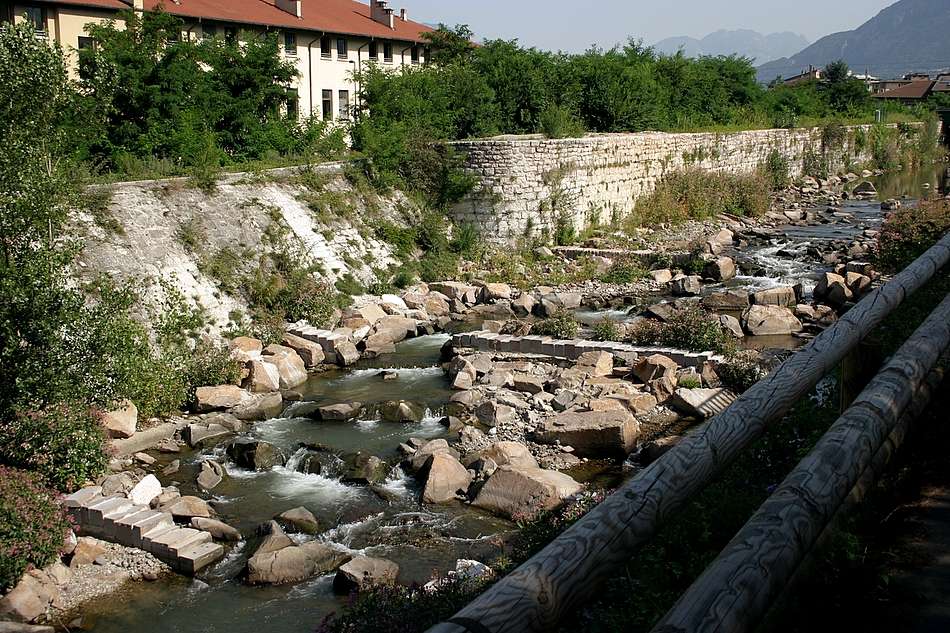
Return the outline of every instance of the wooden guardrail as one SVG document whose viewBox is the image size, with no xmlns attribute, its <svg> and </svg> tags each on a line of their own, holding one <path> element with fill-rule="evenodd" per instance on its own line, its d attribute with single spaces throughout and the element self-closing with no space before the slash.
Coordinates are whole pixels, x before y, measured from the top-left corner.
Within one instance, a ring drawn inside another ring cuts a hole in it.
<svg viewBox="0 0 950 633">
<path fill-rule="evenodd" d="M 895 449 L 901 446 L 908 422 L 919 415 L 929 402 L 928 377 L 943 378 L 937 363 L 950 347 L 950 299 L 949 295 L 867 386 L 851 407 L 840 417 L 805 459 L 796 467 L 654 629 L 654 633 L 691 632 L 741 633 L 754 628 L 795 574 L 828 525 L 866 473 L 870 479 L 886 465 Z"/>
<path fill-rule="evenodd" d="M 562 617 L 594 596 L 601 582 L 613 576 L 657 530 L 661 523 L 679 510 L 800 399 L 804 396 L 892 311 L 950 261 L 950 233 L 903 271 L 873 292 L 781 366 L 738 398 L 733 404 L 633 478 L 555 540 L 448 620 L 429 629 L 429 633 L 495 633 L 551 631 Z"/>
</svg>

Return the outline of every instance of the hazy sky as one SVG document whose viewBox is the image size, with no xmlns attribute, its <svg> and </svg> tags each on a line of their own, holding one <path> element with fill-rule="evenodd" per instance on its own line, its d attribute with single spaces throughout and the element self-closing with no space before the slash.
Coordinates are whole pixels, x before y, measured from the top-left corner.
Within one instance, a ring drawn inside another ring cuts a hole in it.
<svg viewBox="0 0 950 633">
<path fill-rule="evenodd" d="M 409 9 L 411 19 L 429 23 L 468 24 L 475 32 L 478 39 L 491 38 L 518 39 L 524 44 L 546 49 L 580 51 L 592 44 L 608 47 L 633 37 L 651 44 L 664 38 L 677 35 L 700 37 L 719 29 L 746 28 L 762 32 L 791 31 L 803 34 L 810 42 L 830 33 L 854 28 L 897 0 L 586 0 L 426 0 L 391 0 L 390 6 Z"/>
</svg>

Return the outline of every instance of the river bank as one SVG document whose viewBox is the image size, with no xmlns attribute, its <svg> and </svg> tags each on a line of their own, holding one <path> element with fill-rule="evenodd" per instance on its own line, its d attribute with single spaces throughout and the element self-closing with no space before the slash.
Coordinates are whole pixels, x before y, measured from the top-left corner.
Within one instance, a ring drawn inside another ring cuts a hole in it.
<svg viewBox="0 0 950 633">
<path fill-rule="evenodd" d="M 680 301 L 710 306 L 726 292 L 739 297 L 791 287 L 794 315 L 811 300 L 822 275 L 835 266 L 861 261 L 882 217 L 880 201 L 843 199 L 807 185 L 795 199 L 777 200 L 776 209 L 760 222 L 724 217 L 721 222 L 688 226 L 675 239 L 661 240 L 657 251 L 692 254 L 681 247 L 693 243 L 708 249 L 708 261 L 730 257 L 741 274 L 718 282 L 701 274 L 693 297 L 670 295 L 675 270 L 655 269 L 656 277 L 625 284 L 575 283 L 523 293 L 492 286 L 441 286 L 442 291 L 410 292 L 398 298 L 409 305 L 423 294 L 422 306 L 433 299 L 446 302 L 448 313 L 428 319 L 429 329 L 414 322 L 413 339 L 391 343 L 395 353 L 358 351 L 364 358 L 344 368 L 322 368 L 294 387 L 280 390 L 280 412 L 259 415 L 231 431 L 278 448 L 285 457 L 283 464 L 258 470 L 236 465 L 226 451 L 233 433 L 191 446 L 181 431 L 172 445 L 113 463 L 115 469 L 132 468 L 137 478 L 151 473 L 161 479 L 164 492 L 205 498 L 214 514 L 241 534 L 236 544 L 226 544 L 226 557 L 191 581 L 174 575 L 124 589 L 128 607 L 116 611 L 114 600 L 86 604 L 82 610 L 95 632 L 125 629 L 191 631 L 198 629 L 196 612 L 208 626 L 250 631 L 265 619 L 277 630 L 296 631 L 345 606 L 347 598 L 333 594 L 333 575 L 321 575 L 288 588 L 250 586 L 244 581 L 249 557 L 263 540 L 257 529 L 288 509 L 306 506 L 321 527 L 317 537 L 290 534 L 296 545 L 315 540 L 352 556 L 383 557 L 399 565 L 398 582 L 425 584 L 435 571 L 446 573 L 462 559 L 490 562 L 502 554 L 516 526 L 507 519 L 454 500 L 447 505 L 419 504 L 427 483 L 397 465 L 432 440 L 457 440 L 460 428 L 466 434 L 456 446 L 460 463 L 504 439 L 525 446 L 540 466 L 562 470 L 573 480 L 595 490 L 624 475 L 623 461 L 598 454 L 579 456 L 575 440 L 546 444 L 529 440 L 546 419 L 567 412 L 610 413 L 619 399 L 604 391 L 623 384 L 623 408 L 655 398 L 654 406 L 630 412 L 638 429 L 632 446 L 622 444 L 624 452 L 685 433 L 696 419 L 675 407 L 660 407 L 655 376 L 626 378 L 636 367 L 616 354 L 607 373 L 605 368 L 571 386 L 585 366 L 573 361 L 495 354 L 486 360 L 460 349 L 455 357 L 475 367 L 472 388 L 458 389 L 458 371 L 446 373 L 441 366 L 447 335 L 433 332 L 486 328 L 500 330 L 536 311 L 544 317 L 570 306 L 582 323 L 592 327 L 606 318 L 628 325 L 641 321 L 643 314 Z M 335 460 L 363 450 L 387 464 L 386 474 L 377 484 L 345 482 L 345 468 Z M 793 349 L 808 332 L 791 332 L 775 338 L 744 336 L 749 347 Z M 221 464 L 227 476 L 209 491 L 195 482 L 210 462 Z M 316 409 L 358 403 L 347 420 L 317 421 Z M 334 457 L 315 474 L 301 466 L 327 446 Z M 411 420 L 386 421 L 388 404 L 408 401 Z M 211 413 L 183 419 L 182 430 L 193 424 L 205 428 L 223 421 Z M 575 393 L 560 412 L 553 401 L 565 390 Z M 715 388 L 697 371 L 700 388 Z M 468 287 L 479 293 L 477 300 L 467 301 Z M 478 415 L 485 402 L 492 412 Z M 319 345 L 327 361 L 331 350 Z M 630 425 L 625 415 L 618 426 Z"/>
</svg>

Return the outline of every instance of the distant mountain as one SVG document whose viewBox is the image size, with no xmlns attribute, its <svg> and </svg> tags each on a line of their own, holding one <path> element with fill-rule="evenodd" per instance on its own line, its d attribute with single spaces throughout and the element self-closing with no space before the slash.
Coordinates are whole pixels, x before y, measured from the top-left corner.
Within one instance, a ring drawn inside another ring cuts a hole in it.
<svg viewBox="0 0 950 633">
<path fill-rule="evenodd" d="M 837 33 L 825 37 L 790 57 L 774 60 L 759 67 L 758 76 L 760 81 L 769 82 L 778 76 L 789 77 L 799 74 L 810 66 L 821 67 L 842 58 L 859 74 L 867 70 L 873 75 L 886 78 L 896 77 L 912 71 L 935 72 L 950 67 L 950 0 L 900 0 L 884 10 L 855 30 Z"/>
<path fill-rule="evenodd" d="M 742 29 L 743 30 L 719 30 L 700 39 L 684 36 L 667 38 L 655 44 L 654 48 L 659 52 L 671 55 L 681 50 L 686 57 L 697 57 L 703 55 L 730 55 L 735 54 L 750 58 L 761 64 L 770 61 L 791 55 L 805 47 L 810 43 L 801 35 L 789 32 L 775 33 L 764 35 L 755 31 Z"/>
</svg>

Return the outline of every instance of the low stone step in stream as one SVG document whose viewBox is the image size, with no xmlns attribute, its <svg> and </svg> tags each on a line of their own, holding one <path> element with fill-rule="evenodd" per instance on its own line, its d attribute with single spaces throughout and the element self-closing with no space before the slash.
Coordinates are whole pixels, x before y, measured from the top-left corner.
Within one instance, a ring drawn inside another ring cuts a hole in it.
<svg viewBox="0 0 950 633">
<path fill-rule="evenodd" d="M 77 526 L 79 533 L 149 552 L 180 573 L 192 575 L 223 557 L 225 552 L 223 546 L 213 543 L 210 533 L 176 525 L 170 513 L 157 511 L 146 506 L 133 504 L 129 499 L 118 495 L 102 496 L 102 487 L 92 486 L 80 490 L 65 498 L 64 503 Z"/>
<path fill-rule="evenodd" d="M 660 354 L 666 356 L 681 366 L 700 369 L 708 361 L 719 361 L 723 359 L 712 352 L 697 353 L 667 348 L 639 346 L 616 342 L 604 342 L 578 339 L 568 340 L 560 340 L 545 336 L 531 336 L 519 337 L 482 331 L 457 334 L 452 337 L 453 348 L 466 348 L 481 351 L 493 351 L 507 353 L 539 355 L 572 360 L 576 360 L 584 353 L 594 351 L 603 351 L 615 354 L 631 354 L 637 356 Z"/>
</svg>

